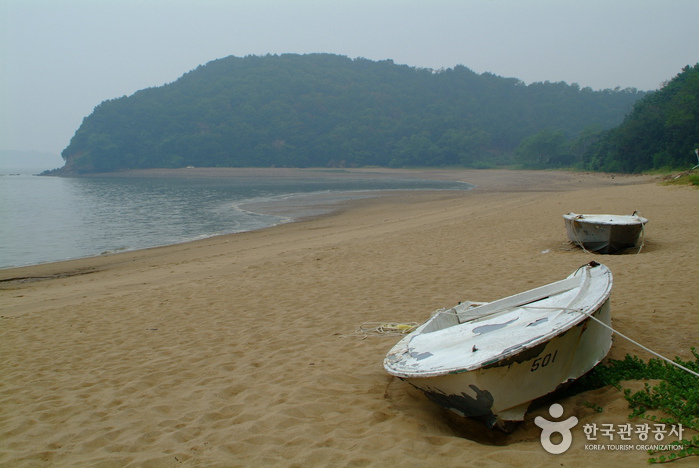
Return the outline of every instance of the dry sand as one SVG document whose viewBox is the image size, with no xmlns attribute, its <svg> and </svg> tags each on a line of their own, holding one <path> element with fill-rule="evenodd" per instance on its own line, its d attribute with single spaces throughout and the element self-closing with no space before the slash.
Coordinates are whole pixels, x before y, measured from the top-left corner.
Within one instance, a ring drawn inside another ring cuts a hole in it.
<svg viewBox="0 0 699 468">
<path fill-rule="evenodd" d="M 0 340 L 2 379 L 0 395 L 0 466 L 396 466 L 407 467 L 644 465 L 648 455 L 640 450 L 586 450 L 582 424 L 625 424 L 629 410 L 621 392 L 610 387 L 559 401 L 566 412 L 579 418 L 572 447 L 560 456 L 543 451 L 533 415 L 548 415 L 544 408 L 533 411 L 512 435 L 492 434 L 479 424 L 451 417 L 405 383 L 384 373 L 382 359 L 399 337 L 348 337 L 365 321 L 423 322 L 436 308 L 452 306 L 461 300 L 492 300 L 560 279 L 591 259 L 608 265 L 614 274 L 612 308 L 614 328 L 666 356 L 691 358 L 690 347 L 697 346 L 699 290 L 699 191 L 689 187 L 662 187 L 653 177 L 557 172 L 475 171 L 397 171 L 367 170 L 354 172 L 462 180 L 479 185 L 470 192 L 411 192 L 352 202 L 332 215 L 262 230 L 167 247 L 0 271 Z M 649 219 L 643 251 L 611 256 L 589 254 L 568 244 L 561 215 L 569 211 L 628 214 L 636 210 Z M 651 355 L 617 337 L 609 357 L 620 358 L 630 352 L 646 359 Z M 228 171 L 195 170 L 198 176 L 224 177 Z M 160 171 L 160 176 L 181 176 L 183 172 Z M 594 412 L 586 403 L 603 406 L 603 413 Z M 300 171 L 277 171 L 292 177 Z"/>
</svg>

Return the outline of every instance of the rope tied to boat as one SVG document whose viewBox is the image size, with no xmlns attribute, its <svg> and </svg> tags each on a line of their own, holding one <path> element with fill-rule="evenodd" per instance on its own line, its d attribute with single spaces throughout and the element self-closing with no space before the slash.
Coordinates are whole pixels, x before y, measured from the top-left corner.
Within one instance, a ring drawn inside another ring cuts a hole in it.
<svg viewBox="0 0 699 468">
<path fill-rule="evenodd" d="M 369 336 L 388 336 L 405 335 L 410 333 L 416 329 L 419 325 L 417 322 L 399 323 L 395 322 L 367 322 L 360 325 L 353 333 L 345 335 L 340 335 L 343 337 L 360 337 L 365 338 Z"/>
<path fill-rule="evenodd" d="M 637 252 L 638 255 L 641 251 L 644 245 L 645 241 L 645 224 L 642 223 L 641 226 L 641 243 Z"/>
<path fill-rule="evenodd" d="M 578 231 L 576 227 L 576 222 L 572 223 L 572 231 L 575 239 L 575 243 L 587 254 L 592 254 L 585 247 L 582 242 L 578 239 Z M 584 219 L 582 214 L 579 214 L 572 219 L 576 221 L 580 219 Z"/>
<path fill-rule="evenodd" d="M 641 251 L 644 245 L 645 241 L 645 223 L 641 223 L 641 243 L 638 249 L 637 253 L 638 255 Z M 636 210 L 635 209 L 631 216 L 637 216 L 637 217 L 641 214 Z"/>
<path fill-rule="evenodd" d="M 665 357 L 641 344 L 616 330 L 609 325 L 600 320 L 589 313 L 582 313 L 594 321 L 630 342 L 644 350 L 665 361 L 681 369 L 686 372 L 691 374 L 699 378 L 699 373 L 687 368 L 676 362 L 670 359 Z"/>
</svg>

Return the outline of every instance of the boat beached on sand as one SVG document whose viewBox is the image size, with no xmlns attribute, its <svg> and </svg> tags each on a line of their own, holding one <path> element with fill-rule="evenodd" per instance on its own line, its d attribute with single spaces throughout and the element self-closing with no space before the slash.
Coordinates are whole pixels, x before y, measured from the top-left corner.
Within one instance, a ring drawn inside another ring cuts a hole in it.
<svg viewBox="0 0 699 468">
<path fill-rule="evenodd" d="M 612 331 L 591 318 L 592 317 L 611 327 L 611 315 L 609 301 L 612 285 L 612 272 L 603 265 L 593 262 L 581 267 L 565 279 L 489 303 L 464 302 L 450 309 L 441 309 L 391 349 L 384 360 L 385 371 L 421 389 L 430 400 L 463 416 L 480 419 L 490 427 L 509 428 L 511 422 L 522 420 L 531 402 L 582 376 L 596 365 L 607 355 L 612 343 Z"/>
<path fill-rule="evenodd" d="M 628 248 L 635 247 L 648 219 L 638 216 L 635 212 L 631 215 L 585 214 L 577 214 L 571 212 L 563 216 L 569 240 L 586 250 L 606 254 L 612 254 Z"/>
</svg>

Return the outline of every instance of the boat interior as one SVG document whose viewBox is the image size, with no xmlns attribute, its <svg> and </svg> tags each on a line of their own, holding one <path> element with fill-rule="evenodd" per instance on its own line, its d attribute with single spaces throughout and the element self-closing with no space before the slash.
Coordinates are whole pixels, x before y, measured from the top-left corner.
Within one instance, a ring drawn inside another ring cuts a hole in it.
<svg viewBox="0 0 699 468">
<path fill-rule="evenodd" d="M 507 313 L 513 310 L 571 290 L 577 287 L 584 291 L 584 284 L 589 278 L 589 274 L 572 276 L 563 280 L 489 303 L 465 301 L 450 309 L 441 309 L 436 312 L 425 326 L 421 333 L 429 333 L 469 322 L 489 319 L 495 316 Z M 561 306 L 561 310 L 566 308 Z"/>
</svg>

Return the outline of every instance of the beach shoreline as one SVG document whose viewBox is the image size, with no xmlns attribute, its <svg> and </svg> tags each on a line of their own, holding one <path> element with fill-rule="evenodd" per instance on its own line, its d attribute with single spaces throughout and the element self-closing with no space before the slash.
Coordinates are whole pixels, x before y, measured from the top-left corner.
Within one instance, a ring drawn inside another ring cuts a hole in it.
<svg viewBox="0 0 699 468">
<path fill-rule="evenodd" d="M 698 267 L 691 253 L 699 250 L 697 189 L 659 185 L 656 177 L 549 171 L 392 170 L 371 168 L 317 173 L 432 178 L 458 180 L 477 185 L 470 191 L 405 192 L 346 202 L 332 213 L 259 230 L 213 237 L 182 244 L 39 265 L 0 270 L 0 303 L 3 383 L 0 392 L 0 465 L 9 466 L 364 466 L 481 466 L 485 464 L 520 467 L 524 456 L 533 462 L 526 466 L 579 466 L 644 464 L 648 454 L 642 451 L 587 451 L 581 424 L 626 423 L 629 409 L 620 391 L 607 388 L 566 399 L 561 406 L 580 421 L 572 448 L 558 457 L 543 451 L 533 416 L 548 416 L 544 408 L 534 411 L 512 435 L 492 435 L 476 424 L 455 420 L 402 381 L 389 377 L 380 364 L 398 337 L 355 337 L 352 332 L 365 321 L 423 322 L 435 310 L 464 300 L 489 301 L 560 279 L 591 260 L 606 264 L 613 271 L 612 318 L 614 328 L 667 357 L 689 359 L 699 333 L 696 317 Z M 568 212 L 626 214 L 637 210 L 650 220 L 642 250 L 609 256 L 590 254 L 567 243 L 562 215 Z M 145 177 L 225 177 L 228 170 L 191 169 L 138 172 Z M 609 356 L 618 360 L 628 353 L 647 359 L 651 355 L 616 337 Z M 279 177 L 307 176 L 310 170 L 278 169 Z M 604 407 L 600 414 L 583 402 Z"/>
<path fill-rule="evenodd" d="M 383 178 L 388 177 L 456 181 L 473 185 L 472 190 L 491 192 L 544 191 L 569 190 L 576 187 L 580 188 L 592 183 L 596 186 L 645 183 L 656 178 L 648 176 L 552 171 L 469 170 L 427 169 L 388 169 L 384 168 L 338 169 L 312 168 L 308 169 L 286 168 L 183 168 L 179 169 L 144 169 L 104 173 L 87 174 L 82 177 L 113 178 L 216 179 L 275 178 L 289 180 L 306 178 L 310 175 L 332 178 Z M 112 256 L 116 255 L 119 259 L 133 255 L 139 256 L 145 251 L 180 246 L 191 243 L 199 243 L 225 236 L 238 236 L 242 232 L 208 236 L 201 239 L 139 249 L 131 249 L 62 260 L 0 268 L 0 282 L 23 277 L 48 277 L 72 275 L 76 272 L 98 268 L 112 263 Z M 348 200 L 329 207 L 325 214 L 299 217 L 291 222 L 304 221 L 341 212 L 358 201 Z M 374 192 L 365 198 L 401 196 L 403 190 Z M 444 191 L 434 191 L 439 197 Z M 423 196 L 429 191 L 422 191 Z"/>
</svg>

